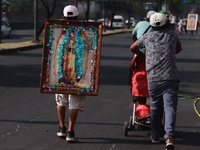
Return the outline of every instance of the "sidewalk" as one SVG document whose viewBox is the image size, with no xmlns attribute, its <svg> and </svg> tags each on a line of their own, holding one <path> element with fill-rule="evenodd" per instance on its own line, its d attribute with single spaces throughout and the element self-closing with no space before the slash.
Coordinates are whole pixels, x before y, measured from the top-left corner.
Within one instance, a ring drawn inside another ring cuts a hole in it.
<svg viewBox="0 0 200 150">
<path fill-rule="evenodd" d="M 37 48 L 42 48 L 43 44 L 43 42 L 42 41 L 38 42 L 28 41 L 25 41 L 21 42 L 12 42 L 4 43 L 0 43 L 0 54 L 3 54 L 11 52 L 22 51 L 29 50 Z M 128 29 L 126 28 L 124 29 L 120 29 L 110 30 L 106 30 L 106 32 L 104 32 L 103 31 L 102 36 L 106 36 L 108 35 L 121 33 L 130 32 L 131 35 L 132 28 Z"/>
</svg>

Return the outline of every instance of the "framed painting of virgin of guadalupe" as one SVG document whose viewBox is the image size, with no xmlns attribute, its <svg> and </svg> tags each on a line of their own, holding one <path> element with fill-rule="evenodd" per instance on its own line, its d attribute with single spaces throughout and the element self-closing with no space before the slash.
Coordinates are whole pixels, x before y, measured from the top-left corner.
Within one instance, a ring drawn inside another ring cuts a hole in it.
<svg viewBox="0 0 200 150">
<path fill-rule="evenodd" d="M 198 27 L 198 14 L 188 14 L 187 23 L 187 30 L 196 30 Z"/>
<path fill-rule="evenodd" d="M 58 93 L 62 94 L 85 95 L 98 95 L 99 78 L 100 66 L 100 60 L 102 40 L 102 24 L 96 22 L 78 21 L 74 21 L 50 19 L 45 19 L 45 33 L 43 46 L 42 57 L 42 61 L 40 79 L 40 93 Z"/>
</svg>

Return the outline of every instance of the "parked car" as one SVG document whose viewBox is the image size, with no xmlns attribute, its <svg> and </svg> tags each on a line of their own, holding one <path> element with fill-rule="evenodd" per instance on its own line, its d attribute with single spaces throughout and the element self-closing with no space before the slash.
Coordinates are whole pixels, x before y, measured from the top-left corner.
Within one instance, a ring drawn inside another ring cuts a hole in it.
<svg viewBox="0 0 200 150">
<path fill-rule="evenodd" d="M 101 22 L 103 26 L 108 27 L 112 26 L 111 25 L 111 21 L 107 18 L 106 17 L 104 22 L 104 18 L 100 18 L 102 19 L 98 19 L 97 22 Z"/>
<path fill-rule="evenodd" d="M 91 19 L 87 20 L 90 22 L 95 22 L 95 20 Z"/>
<path fill-rule="evenodd" d="M 130 25 L 133 27 L 137 26 L 136 25 L 136 20 L 132 17 L 130 17 Z M 125 23 L 127 26 L 129 22 L 128 18 L 125 22 Z"/>
<path fill-rule="evenodd" d="M 3 20 L 1 22 L 1 36 L 3 37 L 10 38 L 11 36 L 11 27 L 8 23 Z"/>
<path fill-rule="evenodd" d="M 112 27 L 115 28 L 125 28 L 125 20 L 123 16 L 119 15 L 115 15 L 113 19 Z"/>
</svg>

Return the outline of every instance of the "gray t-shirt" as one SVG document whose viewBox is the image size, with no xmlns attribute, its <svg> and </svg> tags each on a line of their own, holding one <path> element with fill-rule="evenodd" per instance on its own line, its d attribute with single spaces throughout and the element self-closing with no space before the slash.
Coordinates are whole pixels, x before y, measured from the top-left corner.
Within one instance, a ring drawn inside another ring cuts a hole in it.
<svg viewBox="0 0 200 150">
<path fill-rule="evenodd" d="M 156 31 L 144 34 L 143 36 L 139 38 L 136 42 L 139 47 L 145 46 L 146 48 L 146 67 L 148 82 L 158 81 L 167 80 L 179 80 L 177 68 L 175 62 L 176 56 L 176 46 L 177 42 L 180 42 L 175 32 L 168 30 L 164 30 L 160 31 Z"/>
</svg>

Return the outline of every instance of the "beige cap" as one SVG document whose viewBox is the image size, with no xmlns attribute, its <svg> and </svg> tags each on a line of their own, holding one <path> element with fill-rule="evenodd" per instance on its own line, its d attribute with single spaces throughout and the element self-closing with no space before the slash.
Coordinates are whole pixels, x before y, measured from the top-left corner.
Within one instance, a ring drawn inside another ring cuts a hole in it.
<svg viewBox="0 0 200 150">
<path fill-rule="evenodd" d="M 164 25 L 165 25 L 166 21 L 166 16 L 164 14 L 160 13 L 154 13 L 150 18 L 150 25 L 154 27 L 160 27 Z"/>
</svg>

